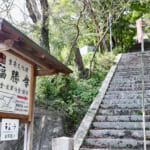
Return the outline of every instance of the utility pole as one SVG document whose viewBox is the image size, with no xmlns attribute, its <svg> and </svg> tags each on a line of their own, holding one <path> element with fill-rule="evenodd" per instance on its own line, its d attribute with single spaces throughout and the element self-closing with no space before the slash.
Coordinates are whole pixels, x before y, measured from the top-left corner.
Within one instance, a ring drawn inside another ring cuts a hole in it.
<svg viewBox="0 0 150 150">
<path fill-rule="evenodd" d="M 145 114 L 145 106 L 144 91 L 145 87 L 144 82 L 144 64 L 143 60 L 144 46 L 143 34 L 142 25 L 142 19 L 138 19 L 136 22 L 137 32 L 138 43 L 141 43 L 141 61 L 142 77 L 142 106 L 143 122 L 143 137 L 144 137 L 143 141 L 144 147 L 143 146 L 144 150 L 147 150 L 146 137 L 146 129 Z"/>
<path fill-rule="evenodd" d="M 111 24 L 111 11 L 109 14 L 109 19 L 110 31 L 110 51 L 112 55 L 112 37 Z"/>
</svg>

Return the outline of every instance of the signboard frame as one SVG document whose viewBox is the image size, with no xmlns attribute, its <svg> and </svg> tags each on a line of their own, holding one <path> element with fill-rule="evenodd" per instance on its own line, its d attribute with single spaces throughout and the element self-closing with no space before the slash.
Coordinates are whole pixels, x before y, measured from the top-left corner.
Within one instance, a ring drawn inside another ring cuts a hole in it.
<svg viewBox="0 0 150 150">
<path fill-rule="evenodd" d="M 57 74 L 61 72 L 67 75 L 68 75 L 73 72 L 67 67 L 56 59 L 56 58 L 49 54 L 49 52 L 45 49 L 41 47 L 28 37 L 17 29 L 4 19 L 0 17 L 0 52 L 6 51 L 17 57 L 22 60 L 30 64 L 31 66 L 30 87 L 29 106 L 28 115 L 24 115 L 16 114 L 12 113 L 0 112 L 0 122 L 2 118 L 19 119 L 20 123 L 25 123 L 24 142 L 24 150 L 31 150 L 32 148 L 33 131 L 34 113 L 34 104 L 35 86 L 36 76 L 56 75 Z"/>
<path fill-rule="evenodd" d="M 35 79 L 34 72 L 35 68 L 34 70 L 34 65 L 28 61 L 21 57 L 20 57 L 12 52 L 11 53 L 8 49 L 7 51 L 8 53 L 16 57 L 22 61 L 23 61 L 31 66 L 30 81 L 30 90 L 29 88 L 30 93 L 29 98 L 28 115 L 24 115 L 15 113 L 4 112 L 0 111 L 0 119 L 2 118 L 6 118 L 19 119 L 23 122 L 31 122 L 32 118 L 33 100 L 34 96 L 35 89 L 34 91 L 35 88 L 34 83 L 35 85 L 34 81 Z M 0 52 L 4 52 L 2 51 L 0 51 Z"/>
</svg>

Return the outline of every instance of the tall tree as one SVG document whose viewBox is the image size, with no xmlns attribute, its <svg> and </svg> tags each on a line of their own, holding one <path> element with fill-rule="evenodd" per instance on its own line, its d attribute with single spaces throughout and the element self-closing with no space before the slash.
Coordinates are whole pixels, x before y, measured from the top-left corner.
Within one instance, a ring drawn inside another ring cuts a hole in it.
<svg viewBox="0 0 150 150">
<path fill-rule="evenodd" d="M 40 36 L 41 46 L 44 46 L 42 47 L 46 48 L 47 51 L 50 52 L 49 39 L 49 5 L 47 0 L 40 0 L 40 3 L 39 2 L 38 4 L 40 4 L 41 9 L 41 15 L 39 10 L 40 9 L 38 9 L 37 0 L 26 0 L 26 6 L 30 15 L 31 18 L 34 24 L 35 22 L 35 24 L 39 21 L 43 22 L 41 24 L 41 38 Z"/>
<path fill-rule="evenodd" d="M 58 28 L 59 32 L 59 36 L 60 38 L 60 33 L 63 33 L 63 39 L 66 40 L 62 43 L 69 43 L 65 45 L 69 45 L 67 47 L 69 50 L 65 59 L 65 64 L 68 65 L 73 59 L 78 69 L 79 74 L 81 78 L 83 78 L 85 73 L 82 58 L 78 45 L 78 40 L 80 36 L 81 32 L 80 31 L 80 25 L 85 8 L 85 4 L 81 2 L 79 7 L 73 2 L 66 0 L 66 1 L 64 0 L 63 3 L 56 3 L 53 7 L 53 11 L 57 11 L 57 14 L 53 13 L 55 12 L 51 13 L 56 15 L 55 16 L 53 15 L 51 19 L 52 20 L 55 22 L 54 26 L 56 26 L 56 33 Z M 64 7 L 63 7 L 65 4 L 65 10 Z M 73 8 L 74 10 L 70 9 Z M 74 59 L 72 58 L 75 57 Z M 74 9 L 75 8 L 77 9 Z"/>
<path fill-rule="evenodd" d="M 92 17 L 94 23 L 96 27 L 96 30 L 98 41 L 100 40 L 100 32 L 99 25 L 94 13 L 91 2 L 89 1 L 91 0 L 86 1 L 86 2 L 90 11 L 90 13 Z M 102 46 L 100 42 L 99 47 L 99 51 L 101 54 L 102 50 Z"/>
<path fill-rule="evenodd" d="M 117 20 L 120 19 L 120 18 L 122 15 L 127 9 L 128 6 L 129 8 L 129 5 L 131 1 L 132 0 L 128 0 L 126 4 L 125 5 L 125 1 L 121 2 L 123 1 L 119 1 L 119 5 L 118 3 L 117 7 L 115 6 L 114 10 L 113 8 L 113 14 L 112 12 L 113 19 L 112 24 L 116 23 Z M 103 35 L 102 35 L 100 40 L 98 42 L 95 48 L 95 49 L 92 59 L 90 60 L 89 69 L 89 77 L 91 76 L 91 72 L 93 61 L 95 57 L 97 48 L 99 47 L 99 45 L 102 41 L 106 35 L 109 30 L 110 26 L 109 28 L 108 24 L 106 24 L 106 28 L 104 33 L 103 31 Z M 111 3 L 108 1 L 109 2 L 108 5 L 108 6 L 105 4 L 107 3 L 103 4 L 106 5 L 104 6 L 109 8 L 107 9 L 106 10 L 106 14 L 108 14 L 108 13 L 111 9 L 113 5 L 114 7 L 114 4 Z M 119 11 L 115 8 L 118 8 L 118 6 L 121 7 L 121 11 L 120 9 Z M 116 16 L 116 12 L 117 14 L 119 16 Z M 117 3 L 115 3 L 116 6 Z"/>
</svg>

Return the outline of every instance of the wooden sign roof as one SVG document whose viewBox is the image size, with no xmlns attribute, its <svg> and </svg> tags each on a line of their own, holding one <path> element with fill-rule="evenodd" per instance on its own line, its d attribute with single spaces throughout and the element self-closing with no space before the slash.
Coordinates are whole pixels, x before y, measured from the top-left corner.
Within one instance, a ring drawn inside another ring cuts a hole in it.
<svg viewBox="0 0 150 150">
<path fill-rule="evenodd" d="M 22 58 L 35 65 L 36 70 L 34 71 L 36 72 L 35 75 L 38 76 L 51 75 L 60 73 L 69 74 L 73 72 L 54 57 L 51 55 L 43 48 L 38 45 L 17 29 L 5 20 L 1 18 L 0 19 L 0 51 L 7 50 L 8 50 L 21 58 Z"/>
</svg>

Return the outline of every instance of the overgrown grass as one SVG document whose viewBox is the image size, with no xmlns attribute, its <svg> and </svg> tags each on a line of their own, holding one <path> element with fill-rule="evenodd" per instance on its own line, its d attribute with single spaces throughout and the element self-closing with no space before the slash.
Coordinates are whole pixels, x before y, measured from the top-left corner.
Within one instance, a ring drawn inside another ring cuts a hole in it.
<svg viewBox="0 0 150 150">
<path fill-rule="evenodd" d="M 100 87 L 109 69 L 113 63 L 114 57 L 114 55 L 109 55 L 111 54 L 107 53 L 102 56 L 97 56 L 94 62 L 91 78 L 81 79 L 77 77 L 75 72 L 69 76 L 68 76 L 61 74 L 57 76 L 42 77 L 38 77 L 37 79 L 36 94 L 36 105 L 40 106 L 53 111 L 57 111 L 61 113 L 64 118 L 64 127 L 66 135 L 72 135 L 75 131 L 79 125 L 80 122 L 84 116 L 89 106 L 97 94 Z M 84 63 L 87 64 L 87 62 L 85 62 L 90 60 L 90 58 L 91 54 L 90 53 L 84 56 L 83 57 Z"/>
</svg>

